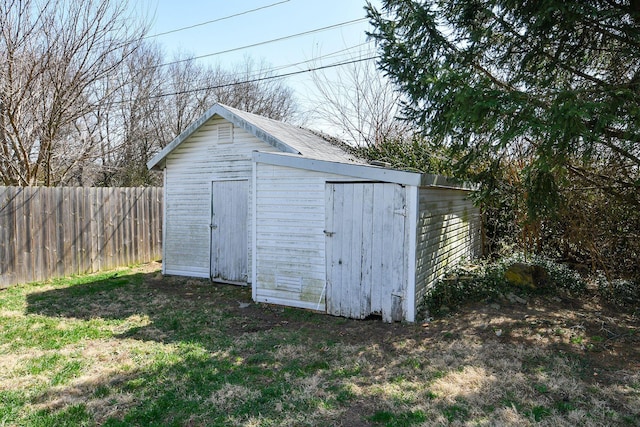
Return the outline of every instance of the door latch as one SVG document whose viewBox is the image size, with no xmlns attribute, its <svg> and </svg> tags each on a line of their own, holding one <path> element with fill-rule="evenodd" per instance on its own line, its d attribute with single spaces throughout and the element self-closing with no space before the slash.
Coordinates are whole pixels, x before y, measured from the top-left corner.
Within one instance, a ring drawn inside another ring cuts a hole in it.
<svg viewBox="0 0 640 427">
<path fill-rule="evenodd" d="M 328 237 L 332 237 L 335 233 L 336 232 L 326 231 L 328 230 L 323 230 L 324 234 Z"/>
<path fill-rule="evenodd" d="M 218 228 L 219 227 L 215 224 L 210 224 L 210 229 L 214 230 Z"/>
</svg>

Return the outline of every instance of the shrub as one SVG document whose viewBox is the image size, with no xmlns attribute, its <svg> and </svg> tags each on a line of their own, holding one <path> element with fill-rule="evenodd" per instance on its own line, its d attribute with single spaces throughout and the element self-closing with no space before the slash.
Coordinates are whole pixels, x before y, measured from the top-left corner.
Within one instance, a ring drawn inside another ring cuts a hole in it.
<svg viewBox="0 0 640 427">
<path fill-rule="evenodd" d="M 599 272 L 596 281 L 599 295 L 602 301 L 621 307 L 634 308 L 639 308 L 640 300 L 640 282 L 622 279 L 608 280 L 602 272 Z"/>
<path fill-rule="evenodd" d="M 543 257 L 535 256 L 527 258 L 522 254 L 515 254 L 495 261 L 484 261 L 471 266 L 461 266 L 452 270 L 428 289 L 420 306 L 420 312 L 435 316 L 443 314 L 450 310 L 454 310 L 467 302 L 490 299 L 501 298 L 510 293 L 525 294 L 533 292 L 522 288 L 515 287 L 505 279 L 505 272 L 509 266 L 515 263 L 525 263 L 542 267 L 547 271 L 551 286 L 540 288 L 537 292 L 563 293 L 575 296 L 579 295 L 585 291 L 586 284 L 579 274 L 566 266 Z"/>
</svg>

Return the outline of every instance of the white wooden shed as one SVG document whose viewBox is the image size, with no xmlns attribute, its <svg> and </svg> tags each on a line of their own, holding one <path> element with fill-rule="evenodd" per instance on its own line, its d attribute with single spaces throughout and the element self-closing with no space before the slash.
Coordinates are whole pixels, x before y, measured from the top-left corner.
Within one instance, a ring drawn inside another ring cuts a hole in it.
<svg viewBox="0 0 640 427">
<path fill-rule="evenodd" d="M 380 315 L 384 321 L 415 321 L 417 308 L 427 288 L 451 266 L 463 259 L 476 257 L 481 251 L 480 215 L 468 198 L 469 189 L 441 177 L 395 170 L 368 165 L 327 140 L 310 131 L 217 104 L 148 163 L 148 167 L 164 168 L 165 214 L 163 233 L 163 273 L 201 277 L 236 283 L 251 283 L 254 301 L 320 310 L 335 315 L 356 318 Z"/>
</svg>

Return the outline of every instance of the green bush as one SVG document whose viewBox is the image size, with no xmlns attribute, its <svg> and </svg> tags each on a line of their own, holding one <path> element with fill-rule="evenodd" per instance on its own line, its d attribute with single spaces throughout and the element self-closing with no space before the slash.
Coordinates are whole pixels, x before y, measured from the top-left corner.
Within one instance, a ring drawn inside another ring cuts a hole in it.
<svg viewBox="0 0 640 427">
<path fill-rule="evenodd" d="M 501 298 L 510 293 L 519 294 L 542 293 L 563 293 L 575 296 L 579 295 L 585 291 L 586 284 L 579 274 L 565 265 L 553 261 L 536 255 L 527 258 L 522 254 L 516 254 L 496 261 L 484 261 L 477 264 L 458 267 L 449 272 L 427 291 L 420 307 L 421 312 L 433 316 L 437 316 L 455 309 L 468 302 Z M 531 265 L 537 265 L 545 269 L 549 277 L 550 285 L 535 291 L 527 290 L 510 284 L 504 277 L 505 272 L 513 263 L 525 263 Z"/>
<path fill-rule="evenodd" d="M 616 306 L 640 309 L 640 282 L 636 281 L 619 279 L 615 280 L 608 280 L 604 274 L 599 273 L 596 279 L 597 286 L 599 295 L 602 301 Z"/>
</svg>

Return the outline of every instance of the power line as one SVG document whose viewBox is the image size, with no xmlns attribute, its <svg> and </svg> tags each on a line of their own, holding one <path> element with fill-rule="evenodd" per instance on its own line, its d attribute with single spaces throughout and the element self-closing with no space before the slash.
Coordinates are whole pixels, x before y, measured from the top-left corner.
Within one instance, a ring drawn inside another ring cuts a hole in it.
<svg viewBox="0 0 640 427">
<path fill-rule="evenodd" d="M 212 20 L 207 21 L 180 28 L 159 33 L 142 37 L 141 40 L 150 38 L 157 37 L 182 31 L 190 29 L 233 18 L 255 12 L 261 10 L 273 7 L 281 4 L 289 2 L 291 0 L 283 0 L 278 2 L 267 5 L 249 10 L 230 15 Z"/>
<path fill-rule="evenodd" d="M 362 47 L 367 45 L 372 42 L 366 42 L 356 45 L 352 46 L 330 53 L 318 56 L 311 59 L 283 65 L 275 66 L 266 70 L 258 70 L 255 74 L 263 74 L 294 67 L 299 65 L 304 64 L 312 63 L 317 61 L 335 56 L 339 54 L 345 54 L 353 49 Z M 352 58 L 354 58 L 354 55 L 348 55 Z"/>
<path fill-rule="evenodd" d="M 353 49 L 362 47 L 371 43 L 371 41 L 355 45 L 336 51 L 315 57 L 311 59 L 294 63 L 287 64 L 256 71 L 251 74 L 256 77 L 248 76 L 242 81 L 199 88 L 190 89 L 183 91 L 148 96 L 144 98 L 138 98 L 138 100 L 153 99 L 185 93 L 191 93 L 205 90 L 214 89 L 260 81 L 283 78 L 293 75 L 316 71 L 321 69 L 330 68 L 373 59 L 380 58 L 376 56 L 365 58 L 360 58 L 344 62 L 336 63 L 297 71 L 279 75 L 269 75 L 273 72 L 324 59 L 348 52 Z M 115 102 L 118 104 L 124 104 L 134 102 L 134 99 L 121 100 Z"/>
<path fill-rule="evenodd" d="M 147 99 L 153 99 L 171 96 L 193 93 L 206 90 L 210 90 L 239 85 L 283 78 L 310 72 L 347 65 L 380 58 L 378 56 L 370 56 L 372 57 L 363 58 L 311 68 L 272 76 L 267 76 L 240 81 L 236 82 L 204 87 L 200 88 L 196 88 L 179 91 L 168 93 L 154 95 L 150 95 Z"/>
<path fill-rule="evenodd" d="M 174 61 L 152 66 L 145 69 L 153 69 L 166 66 L 203 58 L 210 57 L 233 52 L 259 46 L 289 39 L 319 32 L 364 21 L 369 18 L 360 18 L 357 19 L 336 24 L 286 36 L 252 44 L 203 55 Z"/>
</svg>

